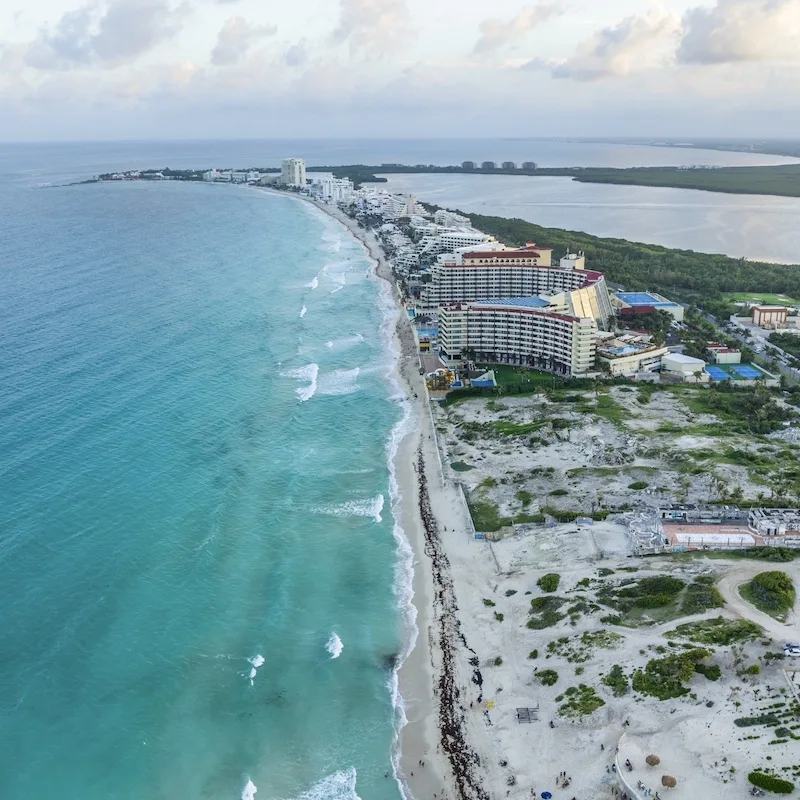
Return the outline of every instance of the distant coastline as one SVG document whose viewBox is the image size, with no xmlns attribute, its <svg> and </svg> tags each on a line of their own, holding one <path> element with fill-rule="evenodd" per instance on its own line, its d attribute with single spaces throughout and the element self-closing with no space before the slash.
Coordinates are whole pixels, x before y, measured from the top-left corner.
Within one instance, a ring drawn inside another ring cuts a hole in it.
<svg viewBox="0 0 800 800">
<path fill-rule="evenodd" d="M 800 197 L 800 164 L 784 164 L 768 166 L 720 167 L 642 167 L 620 168 L 590 167 L 540 167 L 535 165 L 524 167 L 510 164 L 489 166 L 485 165 L 458 165 L 446 166 L 417 164 L 343 165 L 307 167 L 309 173 L 329 173 L 337 177 L 351 179 L 357 189 L 364 184 L 387 183 L 386 175 L 401 174 L 442 174 L 493 175 L 528 177 L 567 177 L 579 182 L 697 190 L 716 193 L 792 197 Z M 133 173 L 107 173 L 79 183 L 84 184 L 117 180 L 175 180 L 203 182 L 203 170 L 175 170 L 166 168 L 136 171 L 135 177 L 122 177 Z M 255 167 L 240 171 L 244 173 L 253 171 L 266 176 L 280 172 L 276 167 Z"/>
</svg>

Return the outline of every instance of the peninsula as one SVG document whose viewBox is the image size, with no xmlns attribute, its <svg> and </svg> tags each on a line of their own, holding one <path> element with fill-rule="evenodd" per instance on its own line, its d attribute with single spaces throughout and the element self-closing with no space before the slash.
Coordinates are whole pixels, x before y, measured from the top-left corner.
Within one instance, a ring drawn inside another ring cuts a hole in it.
<svg viewBox="0 0 800 800">
<path fill-rule="evenodd" d="M 352 180 L 356 188 L 366 184 L 387 183 L 386 175 L 399 174 L 442 174 L 511 176 L 526 177 L 566 177 L 579 182 L 688 189 L 720 193 L 793 197 L 800 197 L 800 164 L 740 167 L 646 167 L 624 168 L 567 167 L 563 168 L 540 167 L 532 162 L 526 162 L 521 166 L 508 162 L 498 165 L 493 162 L 474 163 L 467 162 L 461 165 L 446 166 L 434 165 L 404 165 L 400 164 L 308 166 L 307 173 L 325 173 Z M 204 171 L 194 170 L 149 169 L 136 173 L 139 179 L 204 180 Z M 280 171 L 272 166 L 242 170 L 234 173 L 242 176 L 257 173 L 261 175 L 275 174 Z M 108 180 L 119 179 L 120 172 L 99 175 L 95 180 Z M 248 182 L 243 176 L 239 182 Z"/>
</svg>

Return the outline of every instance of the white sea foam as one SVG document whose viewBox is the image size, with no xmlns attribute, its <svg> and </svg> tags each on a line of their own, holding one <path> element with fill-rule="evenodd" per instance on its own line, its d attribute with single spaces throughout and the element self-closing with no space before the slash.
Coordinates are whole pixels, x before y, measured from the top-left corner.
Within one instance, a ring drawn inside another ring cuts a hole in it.
<svg viewBox="0 0 800 800">
<path fill-rule="evenodd" d="M 256 785 L 252 782 L 249 778 L 241 794 L 241 800 L 255 800 L 255 795 L 257 791 Z"/>
<path fill-rule="evenodd" d="M 357 382 L 361 369 L 357 367 L 349 370 L 338 370 L 322 375 L 319 379 L 318 394 L 330 396 L 351 394 L 360 391 Z"/>
<path fill-rule="evenodd" d="M 262 666 L 265 662 L 264 657 L 260 654 L 258 654 L 254 657 L 247 660 L 251 665 L 251 669 L 248 676 L 250 681 L 250 685 L 253 686 L 255 677 L 256 677 L 258 668 Z"/>
<path fill-rule="evenodd" d="M 309 400 L 313 397 L 317 390 L 317 383 L 319 372 L 319 368 L 316 363 L 312 363 L 303 367 L 285 372 L 280 374 L 284 377 L 294 378 L 299 381 L 308 382 L 307 386 L 297 388 L 296 391 L 302 403 Z"/>
<path fill-rule="evenodd" d="M 312 289 L 312 290 L 317 288 L 319 284 L 319 280 L 317 276 L 315 276 L 309 283 L 305 285 L 306 287 Z"/>
<path fill-rule="evenodd" d="M 300 318 L 303 318 L 307 312 L 307 307 L 304 305 L 303 305 L 299 315 Z"/>
<path fill-rule="evenodd" d="M 406 639 L 396 665 L 387 682 L 395 715 L 395 725 L 391 757 L 394 775 L 403 798 L 409 799 L 411 795 L 401 775 L 401 733 L 408 720 L 399 687 L 399 670 L 416 645 L 419 632 L 417 624 L 418 612 L 413 602 L 414 552 L 403 528 L 400 513 L 402 497 L 397 478 L 396 460 L 400 445 L 417 424 L 416 411 L 399 380 L 396 369 L 401 353 L 401 348 L 396 333 L 396 326 L 401 312 L 394 299 L 391 287 L 387 282 L 379 279 L 371 272 L 372 279 L 379 280 L 379 307 L 383 313 L 381 331 L 387 356 L 385 376 L 392 389 L 391 397 L 399 403 L 402 415 L 393 428 L 388 439 L 386 449 L 389 473 L 389 486 L 390 506 L 394 520 L 393 533 L 397 548 L 397 558 L 393 588 L 399 609 L 405 623 Z"/>
<path fill-rule="evenodd" d="M 362 800 L 356 792 L 357 774 L 354 767 L 348 770 L 337 772 L 324 778 L 309 789 L 301 793 L 295 800 Z"/>
<path fill-rule="evenodd" d="M 331 659 L 338 659 L 343 649 L 343 644 L 339 636 L 333 631 L 325 646 L 331 657 Z"/>
<path fill-rule="evenodd" d="M 326 347 L 337 351 L 339 351 L 350 348 L 364 342 L 366 337 L 359 333 L 352 336 L 326 341 Z"/>
<path fill-rule="evenodd" d="M 316 512 L 325 515 L 339 517 L 371 517 L 378 523 L 382 521 L 381 513 L 385 502 L 384 495 L 380 494 L 375 497 L 367 500 L 350 501 L 325 507 L 317 508 Z"/>
</svg>

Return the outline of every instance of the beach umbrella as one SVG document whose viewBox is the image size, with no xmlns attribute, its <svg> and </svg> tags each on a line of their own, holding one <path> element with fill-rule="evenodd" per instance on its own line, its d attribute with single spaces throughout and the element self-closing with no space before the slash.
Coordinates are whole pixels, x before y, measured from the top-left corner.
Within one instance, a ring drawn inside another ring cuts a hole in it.
<svg viewBox="0 0 800 800">
<path fill-rule="evenodd" d="M 541 796 L 542 800 L 549 800 L 552 798 L 552 794 L 550 792 L 546 791 L 542 792 Z"/>
<path fill-rule="evenodd" d="M 646 757 L 646 762 L 649 766 L 654 767 L 660 764 L 660 759 L 656 754 L 651 754 Z"/>
<path fill-rule="evenodd" d="M 661 781 L 663 786 L 667 788 L 673 788 L 676 786 L 677 782 L 675 778 L 668 775 L 663 775 Z"/>
</svg>

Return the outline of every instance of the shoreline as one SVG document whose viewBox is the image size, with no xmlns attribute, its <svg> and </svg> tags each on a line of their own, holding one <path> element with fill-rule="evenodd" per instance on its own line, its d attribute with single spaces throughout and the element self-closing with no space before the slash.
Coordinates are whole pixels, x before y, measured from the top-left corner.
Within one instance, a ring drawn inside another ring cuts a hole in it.
<svg viewBox="0 0 800 800">
<path fill-rule="evenodd" d="M 402 794 L 408 799 L 472 797 L 458 792 L 458 780 L 453 778 L 452 761 L 442 751 L 441 708 L 435 686 L 441 683 L 440 665 L 443 661 L 440 643 L 435 635 L 437 616 L 435 599 L 441 595 L 430 550 L 431 520 L 423 521 L 422 506 L 431 507 L 427 489 L 432 477 L 438 473 L 438 450 L 431 427 L 426 388 L 421 375 L 415 339 L 390 266 L 377 238 L 337 208 L 303 197 L 258 187 L 262 191 L 308 203 L 341 224 L 363 245 L 372 264 L 374 274 L 384 285 L 398 313 L 391 334 L 397 352 L 392 376 L 410 403 L 410 414 L 395 453 L 392 468 L 397 485 L 397 498 L 392 498 L 393 514 L 411 550 L 412 572 L 410 601 L 415 611 L 416 636 L 410 629 L 408 647 L 396 673 L 400 699 L 397 710 L 400 726 L 397 732 L 397 751 L 391 755 L 396 777 Z M 398 555 L 402 560 L 402 549 L 398 541 Z"/>
</svg>

